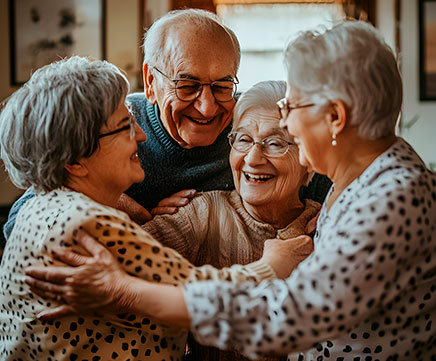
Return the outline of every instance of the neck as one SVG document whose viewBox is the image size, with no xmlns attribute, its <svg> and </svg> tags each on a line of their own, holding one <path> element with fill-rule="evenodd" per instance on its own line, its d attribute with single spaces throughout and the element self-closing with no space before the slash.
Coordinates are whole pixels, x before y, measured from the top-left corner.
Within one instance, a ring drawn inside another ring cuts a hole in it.
<svg viewBox="0 0 436 361">
<path fill-rule="evenodd" d="M 335 150 L 337 155 L 335 162 L 328 172 L 328 177 L 334 182 L 334 192 L 336 196 L 335 198 L 352 182 L 357 178 L 369 167 L 372 162 L 389 148 L 398 138 L 394 135 L 393 135 L 377 140 L 366 140 L 359 137 L 350 137 L 348 141 L 345 141 L 340 145 L 338 141 L 338 146 Z"/>
<path fill-rule="evenodd" d="M 304 209 L 304 204 L 298 199 L 294 199 L 288 202 L 287 203 L 284 210 L 283 204 L 273 204 L 271 203 L 265 206 L 257 206 L 251 205 L 242 200 L 242 203 L 246 211 L 256 220 L 260 222 L 269 224 L 276 229 L 281 229 L 287 226 L 300 216 Z"/>
<path fill-rule="evenodd" d="M 83 194 L 87 196 L 97 202 L 101 204 L 115 208 L 117 207 L 117 203 L 122 193 L 123 192 L 117 192 L 113 190 L 109 190 L 105 189 L 100 185 L 96 186 L 85 180 L 81 179 L 73 179 L 75 178 L 69 180 L 66 186 L 71 189 L 75 191 Z"/>
</svg>

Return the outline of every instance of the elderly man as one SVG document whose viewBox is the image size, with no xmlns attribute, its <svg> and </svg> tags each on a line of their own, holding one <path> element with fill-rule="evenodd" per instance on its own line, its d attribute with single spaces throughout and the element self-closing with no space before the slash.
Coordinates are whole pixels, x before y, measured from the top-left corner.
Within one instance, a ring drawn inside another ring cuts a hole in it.
<svg viewBox="0 0 436 361">
<path fill-rule="evenodd" d="M 178 206 L 186 204 L 196 191 L 234 189 L 228 158 L 230 147 L 227 139 L 234 106 L 240 53 L 239 44 L 233 32 L 225 26 L 217 15 L 199 9 L 173 10 L 157 20 L 145 34 L 143 72 L 145 92 L 132 94 L 127 97 L 127 101 L 136 117 L 138 123 L 147 134 L 147 141 L 138 146 L 138 155 L 146 175 L 144 181 L 133 185 L 120 200 L 119 207 L 124 210 L 135 220 L 140 223 L 150 218 L 148 211 L 154 208 L 154 214 L 175 212 Z M 308 189 L 310 198 L 319 201 L 323 200 L 330 184 L 328 180 L 316 176 Z M 33 194 L 31 188 L 14 204 L 4 231 L 6 239 L 12 230 L 18 210 Z"/>
</svg>

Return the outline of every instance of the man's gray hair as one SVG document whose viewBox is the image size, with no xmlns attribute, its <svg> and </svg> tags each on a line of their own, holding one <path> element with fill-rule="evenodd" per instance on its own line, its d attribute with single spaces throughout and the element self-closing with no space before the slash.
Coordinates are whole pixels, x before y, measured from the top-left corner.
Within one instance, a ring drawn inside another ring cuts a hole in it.
<svg viewBox="0 0 436 361">
<path fill-rule="evenodd" d="M 288 84 L 291 88 L 295 88 L 303 96 L 314 102 L 325 103 L 329 100 L 340 99 L 345 102 L 350 115 L 350 124 L 358 128 L 359 136 L 368 139 L 378 139 L 395 133 L 395 125 L 402 105 L 402 81 L 394 54 L 377 30 L 369 24 L 362 21 L 349 21 L 343 22 L 324 32 L 307 31 L 303 32 L 294 40 L 289 43 L 285 51 L 284 58 L 288 73 Z"/>
<path fill-rule="evenodd" d="M 75 162 L 84 157 L 89 157 L 98 148 L 98 138 L 101 128 L 115 111 L 129 91 L 129 84 L 126 78 L 116 66 L 108 62 L 74 56 L 45 66 L 37 70 L 25 84 L 10 97 L 0 115 L 0 154 L 11 179 L 16 186 L 23 189 L 33 186 L 36 192 L 53 190 L 65 184 L 67 176 L 64 166 Z"/>
<path fill-rule="evenodd" d="M 174 55 L 165 53 L 165 43 L 170 29 L 177 25 L 182 29 L 188 26 L 194 26 L 199 33 L 213 33 L 220 29 L 228 35 L 233 45 L 235 56 L 235 73 L 238 70 L 240 61 L 240 46 L 237 38 L 232 30 L 225 26 L 221 18 L 215 14 L 206 10 L 196 9 L 184 9 L 182 10 L 174 10 L 167 13 L 155 21 L 149 29 L 145 32 L 143 45 L 144 57 L 143 64 L 147 64 L 151 67 L 159 67 L 163 68 L 167 71 L 171 70 L 171 60 Z M 186 42 L 190 41 L 189 36 L 186 36 Z"/>
<path fill-rule="evenodd" d="M 255 107 L 259 107 L 280 115 L 276 102 L 285 97 L 286 89 L 286 81 L 263 81 L 256 84 L 241 95 L 236 104 L 233 116 L 233 127 L 237 126 L 240 120 L 247 111 Z"/>
</svg>

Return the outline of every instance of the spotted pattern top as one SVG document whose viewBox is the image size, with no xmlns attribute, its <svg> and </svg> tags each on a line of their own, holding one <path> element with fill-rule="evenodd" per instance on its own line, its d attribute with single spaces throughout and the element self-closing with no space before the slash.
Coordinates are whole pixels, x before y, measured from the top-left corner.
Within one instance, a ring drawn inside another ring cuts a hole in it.
<svg viewBox="0 0 436 361">
<path fill-rule="evenodd" d="M 61 246 L 74 248 L 78 245 L 71 234 L 81 226 L 112 252 L 126 271 L 146 280 L 176 285 L 195 279 L 227 279 L 236 282 L 274 277 L 274 273 L 270 267 L 260 261 L 243 267 L 238 265 L 228 269 L 217 270 L 209 266 L 196 268 L 174 250 L 164 247 L 128 218 L 126 214 L 109 207 L 104 206 L 81 194 L 67 189 L 60 189 L 31 199 L 21 209 L 3 256 L 0 271 L 0 360 L 7 360 L 138 360 L 179 360 L 184 354 L 187 332 L 162 325 L 152 319 L 133 314 L 112 315 L 99 312 L 89 315 L 73 315 L 54 321 L 41 321 L 36 318 L 38 313 L 59 304 L 33 295 L 24 281 L 24 269 L 31 265 L 48 265 L 58 263 L 51 258 L 51 248 Z"/>
<path fill-rule="evenodd" d="M 328 211 L 324 204 L 319 218 L 314 251 L 286 280 L 263 281 L 258 287 L 250 283 L 235 286 L 220 282 L 193 283 L 185 286 L 185 296 L 192 320 L 192 331 L 200 342 L 225 348 L 232 347 L 253 358 L 262 353 L 273 351 L 289 354 L 288 360 L 351 360 L 355 361 L 396 360 L 436 360 L 436 174 L 428 170 L 410 146 L 401 137 L 344 190 Z"/>
</svg>

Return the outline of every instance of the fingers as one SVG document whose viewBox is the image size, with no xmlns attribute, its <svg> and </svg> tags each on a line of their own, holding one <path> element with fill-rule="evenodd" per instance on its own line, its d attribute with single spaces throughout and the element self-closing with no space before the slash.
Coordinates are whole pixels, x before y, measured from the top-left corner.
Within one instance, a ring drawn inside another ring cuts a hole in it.
<svg viewBox="0 0 436 361">
<path fill-rule="evenodd" d="M 178 209 L 178 207 L 154 207 L 156 208 L 152 209 L 151 213 L 153 216 L 156 215 L 173 214 L 177 213 Z"/>
<path fill-rule="evenodd" d="M 182 190 L 178 192 L 174 193 L 171 197 L 168 198 L 175 197 L 188 198 L 192 198 L 196 196 L 197 195 L 197 191 L 194 189 L 185 189 L 187 190 Z"/>
<path fill-rule="evenodd" d="M 82 230 L 78 230 L 76 234 L 75 233 L 75 238 L 78 242 L 90 255 L 95 256 L 102 253 L 109 252 L 103 245 L 98 242 L 86 232 Z M 85 262 L 78 264 L 80 265 L 84 264 L 90 257 L 78 255 L 74 257 L 78 260 L 82 260 Z"/>
<path fill-rule="evenodd" d="M 75 314 L 77 312 L 71 306 L 65 305 L 61 305 L 61 306 L 51 309 L 45 310 L 41 312 L 37 315 L 37 318 L 43 321 L 56 319 L 57 318 L 69 315 Z"/>
<path fill-rule="evenodd" d="M 74 266 L 79 266 L 85 264 L 87 260 L 89 257 L 75 252 L 69 249 L 63 248 L 59 248 L 57 249 L 53 249 L 52 252 L 53 257 L 57 260 L 61 261 L 67 265 Z"/>
<path fill-rule="evenodd" d="M 26 283 L 32 286 L 42 285 L 44 283 L 48 285 L 52 283 L 59 285 L 62 285 L 66 283 L 65 280 L 71 276 L 71 268 L 67 267 L 56 267 L 52 266 L 46 267 L 39 267 L 35 266 L 26 268 L 25 275 L 32 277 L 26 279 Z M 46 287 L 42 286 L 42 290 L 43 289 L 50 291 L 47 285 Z M 47 282 L 42 282 L 46 280 Z"/>
</svg>

